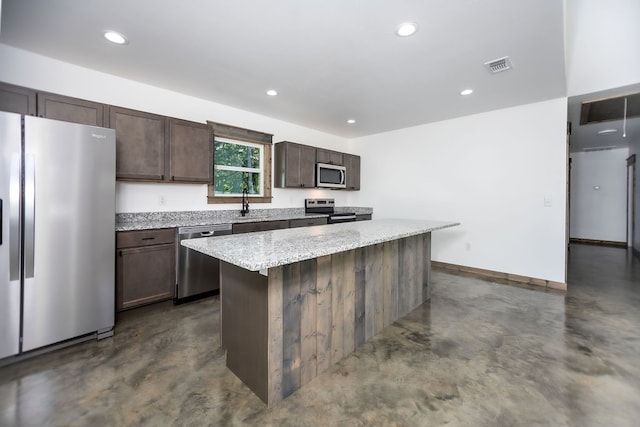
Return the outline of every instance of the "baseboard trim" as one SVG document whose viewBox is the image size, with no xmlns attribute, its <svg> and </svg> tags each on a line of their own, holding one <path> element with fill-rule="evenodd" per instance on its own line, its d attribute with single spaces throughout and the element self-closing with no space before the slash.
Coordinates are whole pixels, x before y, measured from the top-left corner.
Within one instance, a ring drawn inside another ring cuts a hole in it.
<svg viewBox="0 0 640 427">
<path fill-rule="evenodd" d="M 587 239 L 575 238 L 571 238 L 569 243 L 574 243 L 594 245 L 601 246 L 609 246 L 616 247 L 627 248 L 627 242 L 610 241 L 602 240 Z"/>
<path fill-rule="evenodd" d="M 483 277 L 496 278 L 519 283 L 529 284 L 551 289 L 567 291 L 567 287 L 566 283 L 553 281 L 525 276 L 471 267 L 447 263 L 436 261 L 432 261 L 432 267 L 440 269 L 449 270 L 468 273 Z"/>
</svg>

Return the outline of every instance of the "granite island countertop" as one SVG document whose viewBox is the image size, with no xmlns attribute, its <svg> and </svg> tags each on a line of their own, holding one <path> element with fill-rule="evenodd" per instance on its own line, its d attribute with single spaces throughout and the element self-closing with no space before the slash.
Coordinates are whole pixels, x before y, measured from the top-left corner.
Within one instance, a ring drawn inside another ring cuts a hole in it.
<svg viewBox="0 0 640 427">
<path fill-rule="evenodd" d="M 250 271 L 257 271 L 363 247 L 460 225 L 458 222 L 444 221 L 397 219 L 376 220 L 277 230 L 234 235 L 183 240 L 181 244 L 186 247 L 235 265 Z"/>
</svg>

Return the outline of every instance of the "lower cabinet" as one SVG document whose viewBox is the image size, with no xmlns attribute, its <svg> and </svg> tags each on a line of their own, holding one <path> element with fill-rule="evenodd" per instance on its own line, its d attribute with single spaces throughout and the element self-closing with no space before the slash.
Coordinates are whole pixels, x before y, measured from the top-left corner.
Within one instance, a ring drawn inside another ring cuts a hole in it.
<svg viewBox="0 0 640 427">
<path fill-rule="evenodd" d="M 124 232 L 117 232 L 116 277 L 116 311 L 121 311 L 155 302 L 172 299 L 174 295 L 176 279 L 176 260 L 175 229 L 161 229 L 157 230 L 148 230 Z"/>
<path fill-rule="evenodd" d="M 265 231 L 280 229 L 284 229 L 289 228 L 289 220 L 277 220 L 275 221 L 262 221 L 256 222 L 234 223 L 232 226 L 232 233 L 236 234 L 252 232 Z"/>
<path fill-rule="evenodd" d="M 294 219 L 290 220 L 290 228 L 294 228 L 311 226 L 318 225 L 326 225 L 328 221 L 326 217 L 321 218 L 308 218 Z"/>
<path fill-rule="evenodd" d="M 370 214 L 357 214 L 356 217 L 356 221 L 372 220 L 372 215 Z"/>
</svg>

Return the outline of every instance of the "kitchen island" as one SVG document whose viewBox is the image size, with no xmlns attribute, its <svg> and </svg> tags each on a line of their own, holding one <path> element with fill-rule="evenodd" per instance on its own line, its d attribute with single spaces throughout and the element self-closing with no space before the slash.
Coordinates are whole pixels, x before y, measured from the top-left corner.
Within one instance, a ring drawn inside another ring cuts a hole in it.
<svg viewBox="0 0 640 427">
<path fill-rule="evenodd" d="M 430 272 L 431 232 L 458 225 L 454 222 L 386 219 L 261 232 L 181 241 L 182 245 L 221 260 L 221 343 L 227 353 L 227 366 L 257 395 L 270 406 L 283 399 L 346 356 L 394 321 L 410 312 L 430 297 Z"/>
</svg>

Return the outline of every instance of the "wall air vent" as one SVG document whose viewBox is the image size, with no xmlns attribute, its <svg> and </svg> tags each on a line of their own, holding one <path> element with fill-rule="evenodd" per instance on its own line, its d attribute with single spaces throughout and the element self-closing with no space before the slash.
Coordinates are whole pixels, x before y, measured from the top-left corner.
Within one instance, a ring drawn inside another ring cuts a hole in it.
<svg viewBox="0 0 640 427">
<path fill-rule="evenodd" d="M 511 69 L 512 65 L 510 61 L 508 56 L 504 56 L 506 57 L 501 58 L 491 61 L 484 63 L 485 67 L 492 73 L 497 73 Z"/>
<path fill-rule="evenodd" d="M 613 145 L 612 146 L 608 146 L 592 147 L 588 147 L 584 148 L 585 153 L 586 152 L 603 151 L 615 149 L 618 146 Z"/>
</svg>

